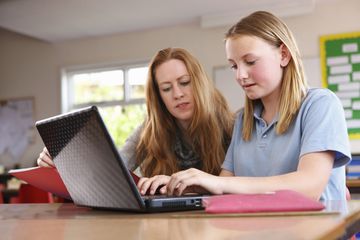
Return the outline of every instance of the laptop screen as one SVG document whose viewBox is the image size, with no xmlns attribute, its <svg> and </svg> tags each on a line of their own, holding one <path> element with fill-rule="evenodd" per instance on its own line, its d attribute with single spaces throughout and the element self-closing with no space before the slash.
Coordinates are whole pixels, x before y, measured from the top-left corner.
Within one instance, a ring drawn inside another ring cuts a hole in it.
<svg viewBox="0 0 360 240">
<path fill-rule="evenodd" d="M 144 207 L 144 203 L 141 198 L 132 179 L 123 163 L 119 158 L 118 152 L 109 135 L 96 107 L 92 106 L 75 112 L 57 116 L 37 122 L 36 126 L 42 138 L 44 143 L 53 159 L 56 166 L 72 198 L 76 204 L 93 207 L 125 209 L 139 209 Z"/>
<path fill-rule="evenodd" d="M 73 112 L 45 119 L 37 122 L 36 126 L 44 143 L 53 159 L 55 165 L 64 183 L 74 202 L 79 205 L 100 208 L 106 208 L 136 211 L 153 211 L 149 208 L 156 208 L 154 211 L 165 211 L 198 209 L 202 209 L 201 196 L 191 196 L 142 199 L 133 179 L 121 158 L 101 117 L 96 106 L 93 106 Z"/>
</svg>

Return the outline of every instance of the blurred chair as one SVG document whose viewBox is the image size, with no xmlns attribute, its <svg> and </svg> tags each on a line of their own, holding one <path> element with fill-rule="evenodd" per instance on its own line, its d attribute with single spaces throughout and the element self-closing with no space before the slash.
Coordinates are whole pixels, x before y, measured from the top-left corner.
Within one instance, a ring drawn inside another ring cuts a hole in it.
<svg viewBox="0 0 360 240">
<path fill-rule="evenodd" d="M 0 183 L 0 204 L 3 203 L 4 203 L 3 190 L 5 189 L 5 185 Z"/>
<path fill-rule="evenodd" d="M 19 189 L 19 193 L 17 197 L 13 197 L 11 198 L 10 203 L 54 203 L 54 199 L 52 194 L 48 192 L 46 192 L 40 189 L 28 184 L 21 184 L 20 188 Z"/>
</svg>

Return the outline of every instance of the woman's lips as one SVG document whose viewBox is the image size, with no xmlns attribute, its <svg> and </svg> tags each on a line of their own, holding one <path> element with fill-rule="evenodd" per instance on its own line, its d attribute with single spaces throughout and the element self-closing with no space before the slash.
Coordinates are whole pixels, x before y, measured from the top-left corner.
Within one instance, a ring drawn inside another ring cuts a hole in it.
<svg viewBox="0 0 360 240">
<path fill-rule="evenodd" d="M 181 103 L 177 105 L 176 104 L 176 108 L 180 109 L 184 109 L 187 108 L 187 107 L 189 103 Z"/>
</svg>

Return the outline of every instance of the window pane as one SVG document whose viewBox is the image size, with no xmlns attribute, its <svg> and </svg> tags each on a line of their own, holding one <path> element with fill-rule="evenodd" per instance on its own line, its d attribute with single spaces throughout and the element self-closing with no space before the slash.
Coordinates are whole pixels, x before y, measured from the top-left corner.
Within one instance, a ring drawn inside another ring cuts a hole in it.
<svg viewBox="0 0 360 240">
<path fill-rule="evenodd" d="M 130 136 L 137 126 L 138 126 L 144 121 L 144 117 L 146 113 L 146 108 L 145 104 L 135 104 L 137 105 L 118 106 L 101 108 L 100 111 L 106 125 L 117 147 L 120 148 L 124 144 L 126 139 Z"/>
<path fill-rule="evenodd" d="M 123 92 L 124 79 L 124 75 L 122 70 L 113 70 L 111 71 L 106 71 L 73 75 L 72 80 L 73 91 L 74 95 L 73 97 L 74 101 L 73 104 L 78 104 L 90 102 L 97 102 L 118 100 L 122 100 L 124 95 Z"/>
<path fill-rule="evenodd" d="M 129 76 L 130 94 L 130 99 L 145 98 L 145 85 L 147 76 L 148 68 L 149 67 L 138 67 L 140 68 L 135 68 L 129 69 L 128 76 Z"/>
</svg>

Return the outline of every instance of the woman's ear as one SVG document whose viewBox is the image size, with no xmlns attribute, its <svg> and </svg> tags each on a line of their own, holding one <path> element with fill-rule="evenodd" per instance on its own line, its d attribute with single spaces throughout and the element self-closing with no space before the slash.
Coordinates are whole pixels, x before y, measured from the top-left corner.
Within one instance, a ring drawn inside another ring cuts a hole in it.
<svg viewBox="0 0 360 240">
<path fill-rule="evenodd" d="M 281 56 L 281 61 L 280 63 L 281 67 L 286 67 L 288 64 L 291 58 L 291 55 L 288 49 L 285 44 L 281 44 L 280 46 Z"/>
</svg>

